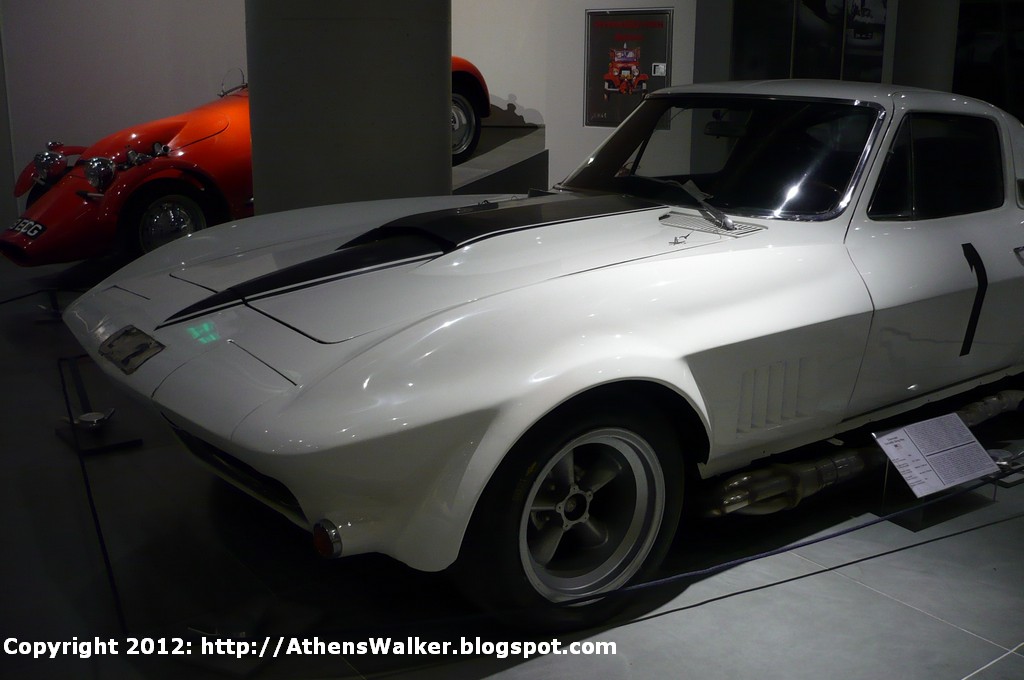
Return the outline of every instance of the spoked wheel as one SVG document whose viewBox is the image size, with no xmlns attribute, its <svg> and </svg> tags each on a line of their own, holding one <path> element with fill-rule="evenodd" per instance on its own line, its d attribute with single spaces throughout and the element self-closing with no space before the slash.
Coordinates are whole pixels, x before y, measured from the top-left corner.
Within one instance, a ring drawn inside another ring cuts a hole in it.
<svg viewBox="0 0 1024 680">
<path fill-rule="evenodd" d="M 478 144 L 480 136 L 480 121 L 469 99 L 465 96 L 457 92 L 452 92 L 451 121 L 452 149 L 452 164 L 457 165 L 469 159 Z"/>
<path fill-rule="evenodd" d="M 207 207 L 209 203 L 202 193 L 190 185 L 179 182 L 165 182 L 159 181 L 143 187 L 132 195 L 121 212 L 118 229 L 123 248 L 130 254 L 135 255 L 147 253 L 175 240 L 204 229 L 212 223 Z"/>
<path fill-rule="evenodd" d="M 149 203 L 142 212 L 138 222 L 138 236 L 140 251 L 149 252 L 172 241 L 200 230 L 207 226 L 206 216 L 199 204 L 192 198 L 183 194 L 169 194 L 159 197 Z"/>
<path fill-rule="evenodd" d="M 600 597 L 649 576 L 660 564 L 674 536 L 682 503 L 682 460 L 674 431 L 655 408 L 638 408 L 636 404 L 601 403 L 558 411 L 543 420 L 512 449 L 493 477 L 476 509 L 457 567 L 469 595 L 491 610 L 504 612 L 519 622 L 550 627 L 588 625 L 611 616 L 627 599 Z"/>
</svg>

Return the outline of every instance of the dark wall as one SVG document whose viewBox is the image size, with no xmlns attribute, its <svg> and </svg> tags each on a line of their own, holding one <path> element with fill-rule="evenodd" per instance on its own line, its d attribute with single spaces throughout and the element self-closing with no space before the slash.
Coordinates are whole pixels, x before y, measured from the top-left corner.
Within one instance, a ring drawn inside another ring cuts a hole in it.
<svg viewBox="0 0 1024 680">
<path fill-rule="evenodd" d="M 5 78 L 0 78 L 0 158 L 4 158 L 4 162 L 0 162 L 0 187 L 13 187 L 15 180 L 13 167 L 8 160 L 13 158 L 12 140 L 10 132 L 11 128 L 9 118 L 6 83 Z M 11 191 L 0 190 L 0 224 L 5 226 L 14 221 L 18 214 L 17 203 Z M 0 36 L 0 75 L 4 74 L 4 53 L 2 41 L 2 36 Z"/>
<path fill-rule="evenodd" d="M 1024 3 L 1020 0 L 962 0 L 960 7 L 952 88 L 953 92 L 986 100 L 1012 113 L 1019 118 L 1024 118 Z"/>
</svg>

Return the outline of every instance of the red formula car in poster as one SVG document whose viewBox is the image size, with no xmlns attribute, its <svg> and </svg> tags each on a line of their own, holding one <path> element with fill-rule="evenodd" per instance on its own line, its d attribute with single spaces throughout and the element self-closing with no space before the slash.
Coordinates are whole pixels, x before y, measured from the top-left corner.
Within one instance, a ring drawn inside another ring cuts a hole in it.
<svg viewBox="0 0 1024 680">
<path fill-rule="evenodd" d="M 640 72 L 640 48 L 629 48 L 625 46 L 621 48 L 614 48 L 609 51 L 610 62 L 608 71 L 604 76 L 604 85 L 605 95 L 616 92 L 627 95 L 637 93 L 642 94 L 646 92 L 649 75 Z"/>
<path fill-rule="evenodd" d="M 0 252 L 18 264 L 29 266 L 75 261 L 122 250 L 135 254 L 147 252 L 177 238 L 221 222 L 253 215 L 251 146 L 248 90 L 244 85 L 227 92 L 217 100 L 187 112 L 121 130 L 87 147 L 50 142 L 20 174 L 14 189 L 15 196 L 27 195 L 25 212 L 10 227 L 0 233 Z M 452 56 L 452 164 L 467 160 L 479 140 L 481 118 L 489 114 L 489 97 L 485 81 L 477 68 L 465 59 Z"/>
</svg>

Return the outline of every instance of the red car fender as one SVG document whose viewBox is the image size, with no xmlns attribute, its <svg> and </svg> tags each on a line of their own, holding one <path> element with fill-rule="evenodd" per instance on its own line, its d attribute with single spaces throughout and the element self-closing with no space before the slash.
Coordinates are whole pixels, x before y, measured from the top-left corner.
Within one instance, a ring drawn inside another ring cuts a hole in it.
<svg viewBox="0 0 1024 680">
<path fill-rule="evenodd" d="M 19 197 L 28 192 L 34 183 L 35 169 L 34 161 L 27 165 L 20 173 L 15 184 L 14 191 L 14 196 Z"/>
<path fill-rule="evenodd" d="M 11 260 L 24 265 L 39 265 L 88 258 L 108 251 L 116 233 L 116 226 L 98 223 L 98 201 L 85 198 L 80 194 L 93 190 L 79 169 L 65 174 L 55 187 L 44 193 L 25 211 L 16 224 L 31 224 L 41 231 L 31 234 L 18 232 L 11 229 L 0 232 L 0 247 Z M 50 228 L 57 223 L 60 228 Z"/>
<path fill-rule="evenodd" d="M 27 164 L 19 175 L 14 188 L 14 196 L 19 197 L 29 191 L 35 183 L 36 170 L 35 165 L 35 159 Z M 48 148 L 52 151 L 56 151 L 62 153 L 66 156 L 76 156 L 81 154 L 88 147 L 82 146 L 74 146 L 59 144 L 52 145 L 48 144 Z M 50 178 L 48 183 L 52 185 L 56 183 L 63 175 L 62 173 L 61 177 Z"/>
<path fill-rule="evenodd" d="M 77 168 L 65 174 L 55 187 L 45 193 L 25 211 L 21 219 L 43 226 L 45 231 L 33 238 L 9 230 L 0 232 L 0 246 L 18 263 L 45 264 L 87 258 L 109 252 L 117 242 L 119 223 L 124 214 L 125 207 L 137 193 L 160 181 L 183 182 L 208 196 L 212 210 L 227 210 L 221 192 L 209 176 L 193 164 L 170 158 L 158 158 L 143 165 L 119 172 L 112 186 L 100 194 L 87 182 L 81 169 Z M 61 225 L 59 229 L 48 229 L 53 224 Z"/>
<path fill-rule="evenodd" d="M 477 67 L 466 59 L 456 56 L 451 56 L 451 69 L 453 74 L 458 73 L 467 73 L 472 76 L 481 86 L 485 94 L 489 96 L 489 92 L 486 83 L 482 74 Z"/>
<path fill-rule="evenodd" d="M 464 58 L 451 56 L 451 66 L 453 90 L 458 88 L 459 83 L 471 79 L 479 87 L 474 89 L 472 104 L 481 117 L 488 117 L 490 113 L 490 103 L 489 90 L 483 75 L 476 66 Z"/>
<path fill-rule="evenodd" d="M 125 204 L 138 192 L 155 181 L 166 180 L 186 183 L 199 191 L 205 191 L 209 185 L 213 185 L 213 181 L 194 164 L 180 162 L 173 159 L 157 158 L 143 165 L 121 172 L 99 201 L 101 220 L 105 222 L 109 220 L 116 225 L 119 216 Z"/>
</svg>

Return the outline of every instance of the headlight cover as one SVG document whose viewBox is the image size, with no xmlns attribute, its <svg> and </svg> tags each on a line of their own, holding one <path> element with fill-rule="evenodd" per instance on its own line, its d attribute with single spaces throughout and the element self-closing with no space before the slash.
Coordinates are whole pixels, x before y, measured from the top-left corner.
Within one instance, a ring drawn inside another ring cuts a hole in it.
<svg viewBox="0 0 1024 680">
<path fill-rule="evenodd" d="M 98 191 L 103 191 L 112 183 L 116 170 L 116 166 L 113 160 L 105 157 L 93 157 L 86 161 L 84 170 L 87 181 Z"/>
<path fill-rule="evenodd" d="M 59 175 L 65 171 L 67 167 L 67 159 L 65 155 L 57 151 L 48 150 L 35 155 L 34 160 L 35 173 L 39 178 L 44 180 L 53 175 Z"/>
</svg>

